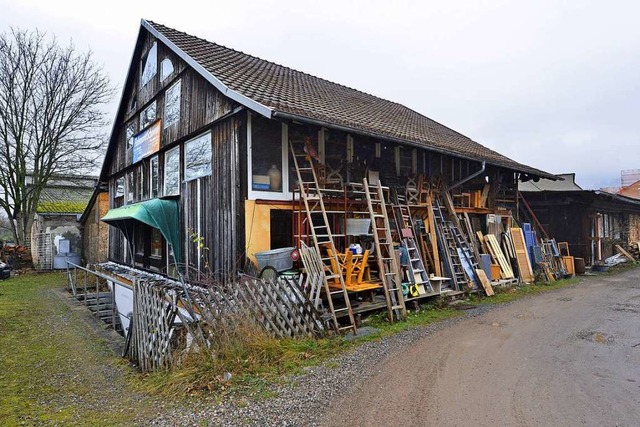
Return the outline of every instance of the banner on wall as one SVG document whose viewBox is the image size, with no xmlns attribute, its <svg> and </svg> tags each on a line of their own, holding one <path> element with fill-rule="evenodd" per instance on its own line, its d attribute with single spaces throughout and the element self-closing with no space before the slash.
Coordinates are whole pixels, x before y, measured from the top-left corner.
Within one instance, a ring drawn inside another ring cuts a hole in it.
<svg viewBox="0 0 640 427">
<path fill-rule="evenodd" d="M 141 160 L 159 151 L 160 146 L 161 132 L 162 128 L 160 119 L 152 125 L 145 129 L 145 130 L 134 136 L 133 145 L 133 154 L 132 163 L 136 163 Z"/>
</svg>

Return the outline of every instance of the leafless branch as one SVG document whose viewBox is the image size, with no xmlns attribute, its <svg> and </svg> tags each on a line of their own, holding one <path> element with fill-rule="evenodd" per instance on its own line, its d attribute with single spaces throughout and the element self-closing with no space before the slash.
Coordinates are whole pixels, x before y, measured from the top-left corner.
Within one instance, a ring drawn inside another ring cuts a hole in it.
<svg viewBox="0 0 640 427">
<path fill-rule="evenodd" d="M 0 168 L 0 206 L 12 222 L 12 231 L 17 242 L 23 243 L 27 238 L 41 191 L 53 174 L 85 174 L 94 169 L 102 157 L 106 136 L 104 132 L 106 122 L 103 107 L 111 98 L 113 91 L 103 70 L 94 63 L 91 52 L 79 53 L 73 45 L 62 47 L 53 39 L 38 31 L 13 30 L 0 35 L 0 163 L 6 166 Z"/>
</svg>

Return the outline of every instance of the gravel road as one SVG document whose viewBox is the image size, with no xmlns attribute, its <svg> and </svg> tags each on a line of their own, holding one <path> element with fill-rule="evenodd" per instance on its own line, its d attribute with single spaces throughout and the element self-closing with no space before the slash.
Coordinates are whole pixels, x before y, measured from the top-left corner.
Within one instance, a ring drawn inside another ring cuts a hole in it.
<svg viewBox="0 0 640 427">
<path fill-rule="evenodd" d="M 639 426 L 640 421 L 640 273 L 637 269 L 615 276 L 600 276 L 585 280 L 582 284 L 518 301 L 472 318 L 468 318 L 416 342 L 377 365 L 375 374 L 356 384 L 347 395 L 333 401 L 320 423 L 326 426 L 379 426 L 383 425 L 410 426 L 584 426 Z"/>
</svg>

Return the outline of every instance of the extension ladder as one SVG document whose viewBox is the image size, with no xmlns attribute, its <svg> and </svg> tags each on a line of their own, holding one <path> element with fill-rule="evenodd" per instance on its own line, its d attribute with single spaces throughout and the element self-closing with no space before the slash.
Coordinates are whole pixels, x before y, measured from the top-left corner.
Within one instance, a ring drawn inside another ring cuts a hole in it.
<svg viewBox="0 0 640 427">
<path fill-rule="evenodd" d="M 456 290 L 462 290 L 467 282 L 465 273 L 459 256 L 457 243 L 451 229 L 453 227 L 452 223 L 444 218 L 440 204 L 438 200 L 434 198 L 433 203 L 433 211 L 434 221 L 437 229 L 438 241 L 440 247 L 446 260 L 445 266 Z"/>
<path fill-rule="evenodd" d="M 407 316 L 407 312 L 404 303 L 401 280 L 401 275 L 393 244 L 382 185 L 378 182 L 377 186 L 370 187 L 366 177 L 363 182 L 374 239 L 375 251 L 380 277 L 383 283 L 387 305 L 389 321 L 393 323 L 393 316 L 394 312 L 398 320 L 405 320 Z M 372 195 L 372 188 L 374 191 Z"/>
<path fill-rule="evenodd" d="M 408 269 L 409 281 L 414 284 L 424 286 L 426 291 L 431 292 L 431 286 L 421 253 L 416 242 L 416 233 L 410 209 L 398 195 L 396 195 L 396 203 L 393 211 L 397 230 L 407 251 L 409 260 Z"/>
<path fill-rule="evenodd" d="M 322 275 L 323 285 L 334 329 L 338 333 L 350 330 L 355 334 L 357 330 L 355 319 L 343 277 L 340 272 L 334 272 L 332 267 L 340 264 L 323 199 L 323 193 L 329 191 L 342 191 L 320 188 L 312 154 L 316 151 L 308 137 L 303 141 L 297 141 L 289 140 L 299 185 L 300 194 L 304 204 L 308 224 L 315 249 L 322 262 Z M 338 320 L 338 315 L 346 314 L 347 325 L 341 326 Z M 345 307 L 336 307 L 336 298 L 343 298 Z M 331 283 L 338 285 L 338 289 L 332 288 Z M 316 219 L 320 215 L 320 222 Z"/>
</svg>

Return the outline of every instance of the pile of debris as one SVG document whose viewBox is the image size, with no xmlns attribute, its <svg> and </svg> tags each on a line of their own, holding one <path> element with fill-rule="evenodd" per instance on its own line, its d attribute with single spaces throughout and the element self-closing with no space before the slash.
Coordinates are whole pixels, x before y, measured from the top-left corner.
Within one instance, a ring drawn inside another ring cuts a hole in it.
<svg viewBox="0 0 640 427">
<path fill-rule="evenodd" d="M 0 249 L 0 260 L 14 270 L 33 268 L 33 262 L 31 252 L 29 248 L 24 246 L 11 243 L 5 243 Z"/>
</svg>

